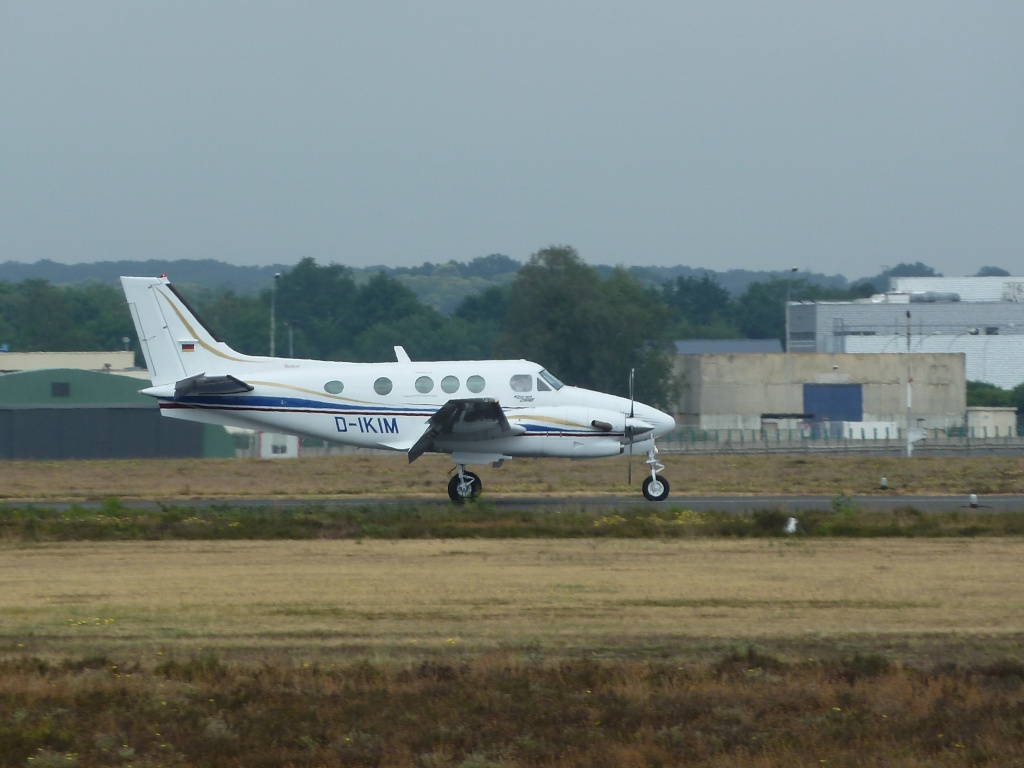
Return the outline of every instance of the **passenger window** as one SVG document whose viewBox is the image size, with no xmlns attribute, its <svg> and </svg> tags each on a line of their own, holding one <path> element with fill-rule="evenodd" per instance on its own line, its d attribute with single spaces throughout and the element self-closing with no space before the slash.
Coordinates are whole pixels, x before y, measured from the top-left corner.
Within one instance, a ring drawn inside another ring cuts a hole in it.
<svg viewBox="0 0 1024 768">
<path fill-rule="evenodd" d="M 455 392 L 459 389 L 460 383 L 458 378 L 454 376 L 445 376 L 441 382 L 441 387 L 444 392 L 450 394 Z"/>
<path fill-rule="evenodd" d="M 392 391 L 393 385 L 390 379 L 386 377 L 379 377 L 374 384 L 374 390 L 379 395 L 387 395 Z"/>
<path fill-rule="evenodd" d="M 485 382 L 484 378 L 478 375 L 472 375 L 467 380 L 466 385 L 470 392 L 475 393 L 481 393 L 485 387 Z"/>
<path fill-rule="evenodd" d="M 333 394 L 340 394 L 344 390 L 344 386 L 342 382 L 337 380 L 328 381 L 324 386 L 324 390 L 328 393 Z"/>
<path fill-rule="evenodd" d="M 511 376 L 510 385 L 512 390 L 516 392 L 528 392 L 532 390 L 533 377 L 528 374 L 520 374 Z"/>
<path fill-rule="evenodd" d="M 551 389 L 548 385 L 542 378 L 538 377 L 537 380 L 537 391 L 551 391 Z"/>
<path fill-rule="evenodd" d="M 434 384 L 433 380 L 428 376 L 420 376 L 415 383 L 415 387 L 418 392 L 425 394 L 432 391 Z"/>
</svg>

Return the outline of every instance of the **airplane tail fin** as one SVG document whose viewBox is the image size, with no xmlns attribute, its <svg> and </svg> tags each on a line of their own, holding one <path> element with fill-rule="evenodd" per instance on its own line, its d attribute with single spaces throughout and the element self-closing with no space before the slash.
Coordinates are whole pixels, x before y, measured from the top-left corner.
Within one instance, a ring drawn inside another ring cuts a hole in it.
<svg viewBox="0 0 1024 768">
<path fill-rule="evenodd" d="M 206 327 L 187 303 L 174 289 L 166 278 L 121 277 L 122 285 L 152 381 L 154 385 L 171 384 L 199 374 L 227 374 L 233 371 L 251 370 L 253 362 L 265 362 L 264 358 L 243 355 L 233 350 Z"/>
</svg>

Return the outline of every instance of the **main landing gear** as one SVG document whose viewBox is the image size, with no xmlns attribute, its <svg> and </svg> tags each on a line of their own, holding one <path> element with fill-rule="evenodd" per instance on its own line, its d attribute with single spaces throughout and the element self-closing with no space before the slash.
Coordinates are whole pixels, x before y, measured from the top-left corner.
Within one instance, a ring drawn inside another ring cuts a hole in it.
<svg viewBox="0 0 1024 768">
<path fill-rule="evenodd" d="M 457 504 L 461 504 L 468 500 L 475 500 L 480 494 L 482 490 L 482 483 L 479 477 L 474 473 L 466 470 L 464 465 L 460 464 L 455 466 L 457 471 L 451 478 L 448 485 L 448 493 L 451 500 Z"/>
<path fill-rule="evenodd" d="M 657 474 L 665 468 L 655 457 L 656 449 L 652 447 L 648 452 L 648 458 L 645 462 L 650 468 L 650 476 L 645 479 L 642 486 L 642 491 L 645 498 L 650 501 L 663 501 L 668 497 L 670 488 L 668 480 Z"/>
</svg>

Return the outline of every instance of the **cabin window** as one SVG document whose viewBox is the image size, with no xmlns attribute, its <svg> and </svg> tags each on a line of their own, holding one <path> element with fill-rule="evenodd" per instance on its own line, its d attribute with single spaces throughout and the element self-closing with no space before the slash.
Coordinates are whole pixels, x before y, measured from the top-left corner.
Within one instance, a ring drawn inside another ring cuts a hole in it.
<svg viewBox="0 0 1024 768">
<path fill-rule="evenodd" d="M 516 392 L 528 392 L 532 390 L 533 384 L 533 377 L 528 374 L 518 374 L 512 376 L 510 380 L 511 389 Z"/>
<path fill-rule="evenodd" d="M 336 380 L 328 381 L 324 386 L 324 390 L 328 393 L 337 395 L 343 392 L 344 388 L 344 384 L 340 381 Z"/>
<path fill-rule="evenodd" d="M 460 383 L 458 378 L 454 376 L 445 376 L 441 382 L 441 387 L 444 392 L 450 394 L 455 392 L 459 389 Z"/>
<path fill-rule="evenodd" d="M 374 390 L 379 395 L 386 395 L 390 393 L 393 387 L 392 381 L 386 377 L 379 377 L 374 383 Z"/>
<path fill-rule="evenodd" d="M 418 392 L 424 394 L 431 392 L 434 386 L 433 380 L 428 376 L 420 376 L 415 383 L 415 387 Z"/>
<path fill-rule="evenodd" d="M 478 375 L 472 375 L 467 379 L 466 384 L 468 390 L 473 393 L 481 393 L 485 387 L 485 382 L 484 378 Z"/>
</svg>

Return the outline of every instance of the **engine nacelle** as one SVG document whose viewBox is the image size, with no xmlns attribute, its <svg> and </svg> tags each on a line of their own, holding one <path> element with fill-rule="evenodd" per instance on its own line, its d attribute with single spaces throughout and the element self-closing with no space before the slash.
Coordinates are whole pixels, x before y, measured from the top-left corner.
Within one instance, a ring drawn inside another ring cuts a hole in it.
<svg viewBox="0 0 1024 768">
<path fill-rule="evenodd" d="M 618 439 L 608 438 L 596 438 L 583 441 L 574 441 L 568 456 L 573 459 L 585 459 L 611 457 L 621 455 L 626 447 Z"/>
</svg>

